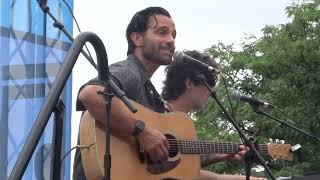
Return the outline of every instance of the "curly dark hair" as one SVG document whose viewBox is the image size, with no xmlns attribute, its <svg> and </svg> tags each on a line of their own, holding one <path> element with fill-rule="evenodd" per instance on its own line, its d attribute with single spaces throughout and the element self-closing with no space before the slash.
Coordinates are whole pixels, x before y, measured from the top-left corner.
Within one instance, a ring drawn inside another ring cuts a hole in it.
<svg viewBox="0 0 320 180">
<path fill-rule="evenodd" d="M 179 60 L 174 60 L 171 64 L 166 67 L 165 71 L 166 75 L 166 79 L 163 81 L 163 85 L 162 96 L 166 101 L 173 100 L 177 99 L 185 90 L 185 81 L 188 77 L 195 85 L 202 85 L 206 82 L 209 86 L 214 87 L 217 81 L 217 75 L 208 71 L 199 68 L 190 63 L 186 62 L 181 59 L 177 59 Z M 197 51 L 184 51 L 184 53 L 215 68 L 218 68 L 218 65 L 215 60 L 208 55 Z"/>
<path fill-rule="evenodd" d="M 149 18 L 152 16 L 159 15 L 163 15 L 168 17 L 171 18 L 171 17 L 168 11 L 161 7 L 149 7 L 147 8 L 142 10 L 136 13 L 132 18 L 130 22 L 127 27 L 126 32 L 126 36 L 128 44 L 128 46 L 127 55 L 132 54 L 135 47 L 136 47 L 131 38 L 130 37 L 133 32 L 144 33 L 148 28 Z"/>
</svg>

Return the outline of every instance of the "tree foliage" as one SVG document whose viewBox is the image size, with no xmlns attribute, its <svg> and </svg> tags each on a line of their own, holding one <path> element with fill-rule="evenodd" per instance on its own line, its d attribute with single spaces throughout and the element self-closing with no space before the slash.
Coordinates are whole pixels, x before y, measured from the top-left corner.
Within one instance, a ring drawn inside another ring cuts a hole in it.
<svg viewBox="0 0 320 180">
<path fill-rule="evenodd" d="M 220 79 L 220 84 L 216 91 L 219 100 L 227 107 L 230 112 L 234 111 L 236 120 L 240 126 L 247 130 L 248 135 L 256 134 L 256 139 L 261 143 L 266 143 L 269 138 L 283 139 L 293 145 L 299 143 L 302 147 L 301 152 L 295 154 L 294 162 L 279 162 L 271 163 L 271 169 L 276 176 L 284 176 L 301 175 L 312 172 L 320 172 L 320 143 L 297 132 L 271 119 L 255 113 L 248 104 L 228 100 L 224 86 L 238 90 L 245 94 L 253 96 L 271 102 L 285 113 L 283 114 L 273 109 L 269 110 L 265 109 L 261 110 L 308 132 L 320 137 L 320 14 L 320 1 L 316 0 L 294 2 L 286 8 L 286 12 L 291 21 L 287 23 L 274 26 L 268 25 L 262 29 L 263 37 L 248 36 L 240 45 L 240 50 L 236 50 L 235 44 L 227 45 L 219 43 L 205 50 L 218 60 L 225 82 Z M 226 141 L 234 141 L 239 139 L 238 134 L 224 116 L 215 102 L 211 99 L 203 110 L 195 114 L 198 137 L 202 139 L 220 139 Z M 243 165 L 235 165 L 231 163 L 219 163 L 208 168 L 218 173 L 244 173 Z"/>
</svg>

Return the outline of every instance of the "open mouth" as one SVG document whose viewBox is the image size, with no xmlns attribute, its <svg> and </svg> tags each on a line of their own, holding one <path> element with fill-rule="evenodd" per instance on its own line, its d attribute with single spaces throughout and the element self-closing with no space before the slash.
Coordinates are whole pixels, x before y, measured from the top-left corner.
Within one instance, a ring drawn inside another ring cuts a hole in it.
<svg viewBox="0 0 320 180">
<path fill-rule="evenodd" d="M 169 49 L 168 49 L 161 49 L 161 52 L 171 56 L 172 58 L 173 54 Z"/>
</svg>

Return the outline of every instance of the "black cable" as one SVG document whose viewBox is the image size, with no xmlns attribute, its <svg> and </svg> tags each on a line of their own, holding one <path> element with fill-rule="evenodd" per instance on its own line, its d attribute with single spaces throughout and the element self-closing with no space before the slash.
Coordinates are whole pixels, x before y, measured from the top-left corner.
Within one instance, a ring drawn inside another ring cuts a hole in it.
<svg viewBox="0 0 320 180">
<path fill-rule="evenodd" d="M 233 105 L 231 100 L 229 91 L 227 86 L 226 81 L 222 73 L 220 73 L 220 76 L 222 80 L 224 86 L 225 92 L 226 90 L 225 94 L 226 93 L 229 104 L 231 110 L 231 114 L 235 121 L 237 121 Z M 248 133 L 253 134 L 253 132 L 246 129 L 245 128 L 243 123 L 242 122 L 238 122 L 240 127 L 243 128 L 241 129 Z"/>
<path fill-rule="evenodd" d="M 223 80 L 225 89 L 226 89 L 227 97 L 227 98 L 229 101 L 231 108 L 233 114 L 232 114 L 234 122 L 236 122 L 235 116 L 234 113 L 232 106 L 231 100 L 229 94 L 228 89 L 225 82 L 226 82 L 222 75 L 223 74 L 220 74 Z M 204 84 L 207 88 L 211 95 L 214 94 L 216 94 L 214 90 L 211 90 L 211 89 L 205 78 L 203 77 L 204 78 L 200 78 L 203 80 Z M 243 144 L 245 144 L 245 140 L 240 136 L 240 140 L 241 140 Z M 245 131 L 247 131 L 243 128 L 245 127 L 240 127 Z M 246 146 L 245 148 L 248 150 L 248 149 Z"/>
<path fill-rule="evenodd" d="M 37 0 L 41 9 L 42 9 L 44 13 L 51 17 L 51 18 L 54 22 L 53 25 L 56 29 L 57 28 L 63 32 L 69 39 L 72 43 L 75 40 L 69 32 L 65 29 L 63 24 L 56 19 L 54 15 L 50 12 L 50 8 L 47 6 L 46 1 L 47 0 Z M 95 69 L 97 69 L 97 65 L 89 55 L 83 50 L 81 50 L 81 52 L 84 56 Z"/>
<path fill-rule="evenodd" d="M 71 8 L 68 3 L 64 0 L 63 1 L 66 5 L 75 22 L 78 30 L 80 34 L 81 32 L 81 30 L 77 20 L 76 17 L 75 17 L 73 12 Z M 84 45 L 87 51 L 89 56 L 90 56 L 91 59 L 93 59 L 89 50 L 86 44 Z"/>
<path fill-rule="evenodd" d="M 231 116 L 227 110 L 222 104 L 217 97 L 215 92 L 213 91 L 211 95 L 212 98 L 216 101 L 220 108 L 223 112 L 226 117 L 227 117 L 229 121 L 235 128 L 237 130 L 240 137 L 244 142 L 245 147 L 247 146 L 249 147 L 251 152 L 253 152 L 258 161 L 259 164 L 263 165 L 263 166 L 269 175 L 271 179 L 275 180 L 275 178 L 271 171 L 267 165 L 267 163 L 262 157 L 258 151 L 254 146 L 252 143 L 252 141 L 246 137 L 246 136 L 240 128 L 236 122 Z M 245 163 L 249 165 L 246 166 L 246 169 L 251 167 L 250 166 L 249 161 Z M 251 177 L 246 175 L 246 179 L 251 179 L 249 178 Z"/>
<path fill-rule="evenodd" d="M 235 114 L 232 102 L 231 101 L 230 94 L 227 87 L 225 78 L 224 77 L 222 73 L 220 75 L 225 89 L 226 91 L 227 98 L 230 106 L 232 117 L 233 115 L 234 120 L 236 120 Z"/>
<path fill-rule="evenodd" d="M 305 125 L 303 125 L 300 123 L 299 123 L 295 120 L 290 117 L 286 114 L 280 109 L 276 107 L 274 108 L 279 112 L 285 117 L 294 123 L 296 125 L 303 126 Z M 308 132 L 312 134 L 313 133 L 309 130 L 305 128 L 307 127 L 300 127 L 304 129 L 303 130 Z"/>
<path fill-rule="evenodd" d="M 93 145 L 97 143 L 93 143 L 89 145 L 79 145 L 75 146 L 72 148 L 66 153 L 65 154 L 61 159 L 60 162 L 61 163 L 60 167 L 62 167 L 62 164 L 64 160 L 68 155 L 69 154 L 73 151 L 72 150 L 80 148 L 80 149 L 89 148 Z"/>
<path fill-rule="evenodd" d="M 72 152 L 72 150 L 79 148 L 88 148 L 95 144 L 94 142 L 93 144 L 89 145 L 79 145 L 75 146 L 68 151 L 61 159 L 60 162 L 62 167 L 63 160 L 64 162 L 65 157 Z M 67 7 L 69 11 L 72 16 L 72 17 L 76 24 L 76 26 L 80 34 L 82 32 L 80 28 L 79 24 L 69 4 L 64 0 L 63 1 Z M 86 44 L 84 44 L 85 47 L 91 59 L 93 59 L 91 54 Z"/>
</svg>

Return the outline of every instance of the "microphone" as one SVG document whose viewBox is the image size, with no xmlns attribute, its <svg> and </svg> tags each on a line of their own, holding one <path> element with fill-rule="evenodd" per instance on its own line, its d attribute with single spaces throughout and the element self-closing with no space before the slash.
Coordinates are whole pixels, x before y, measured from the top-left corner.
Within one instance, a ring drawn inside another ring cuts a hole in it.
<svg viewBox="0 0 320 180">
<path fill-rule="evenodd" d="M 174 51 L 173 58 L 175 60 L 182 60 L 192 64 L 199 67 L 200 68 L 205 69 L 209 71 L 214 73 L 219 74 L 219 71 L 215 68 L 214 68 L 211 66 L 187 55 L 181 51 L 176 51 L 175 53 Z"/>
<path fill-rule="evenodd" d="M 231 94 L 231 98 L 234 100 L 239 101 L 243 101 L 247 102 L 251 105 L 264 106 L 262 107 L 269 108 L 275 108 L 275 106 L 271 104 L 257 99 L 249 96 L 244 95 L 238 91 L 232 91 Z"/>
</svg>

